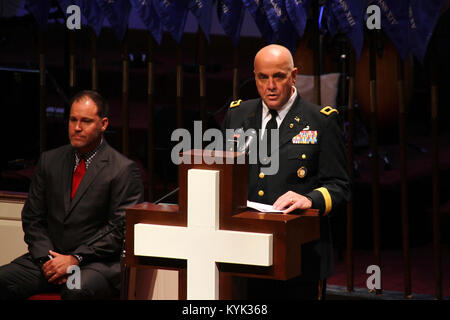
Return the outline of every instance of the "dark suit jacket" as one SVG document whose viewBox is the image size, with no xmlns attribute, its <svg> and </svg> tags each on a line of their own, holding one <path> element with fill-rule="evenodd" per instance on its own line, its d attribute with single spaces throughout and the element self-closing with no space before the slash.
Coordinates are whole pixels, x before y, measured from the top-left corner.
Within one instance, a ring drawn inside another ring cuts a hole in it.
<svg viewBox="0 0 450 320">
<path fill-rule="evenodd" d="M 248 180 L 248 199 L 252 201 L 273 204 L 277 198 L 290 190 L 308 197 L 312 200 L 312 207 L 319 209 L 321 216 L 321 239 L 304 246 L 302 255 L 304 276 L 318 279 L 330 276 L 333 272 L 332 244 L 328 216 L 326 215 L 350 197 L 345 148 L 341 131 L 337 119 L 337 112 L 326 114 L 322 113 L 319 106 L 309 103 L 298 97 L 285 117 L 279 128 L 279 148 L 272 156 L 279 155 L 279 169 L 277 174 L 260 176 L 261 164 L 250 164 Z M 250 129 L 261 130 L 262 114 L 262 104 L 261 99 L 254 99 L 243 102 L 238 106 L 229 109 L 223 127 L 234 129 L 243 128 L 244 131 Z M 293 138 L 299 131 L 317 131 L 317 143 L 313 144 L 294 143 Z M 304 176 L 299 175 L 299 169 L 303 170 Z"/>
<path fill-rule="evenodd" d="M 25 241 L 28 245 L 29 252 L 35 260 L 47 256 L 50 249 L 61 254 L 78 254 L 84 257 L 81 266 L 99 271 L 117 287 L 120 279 L 120 256 L 124 235 L 124 224 L 125 208 L 143 201 L 143 187 L 140 172 L 138 166 L 112 148 L 104 141 L 86 172 L 73 199 L 70 199 L 72 178 L 75 161 L 74 148 L 70 145 L 63 146 L 43 153 L 40 158 L 29 191 L 29 195 L 22 212 L 22 220 L 25 237 Z M 116 229 L 90 245 L 86 244 L 92 239 L 120 225 Z"/>
</svg>

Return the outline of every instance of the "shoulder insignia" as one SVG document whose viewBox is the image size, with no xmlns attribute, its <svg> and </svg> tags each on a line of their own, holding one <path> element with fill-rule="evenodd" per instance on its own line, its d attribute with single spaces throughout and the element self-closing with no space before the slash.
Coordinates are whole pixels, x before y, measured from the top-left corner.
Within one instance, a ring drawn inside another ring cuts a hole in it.
<svg viewBox="0 0 450 320">
<path fill-rule="evenodd" d="M 323 108 L 319 111 L 323 114 L 324 114 L 328 116 L 332 113 L 334 112 L 339 113 L 338 110 L 333 108 L 329 106 L 327 106 Z"/>
<path fill-rule="evenodd" d="M 239 106 L 241 104 L 242 100 L 240 99 L 238 100 L 232 101 L 230 104 L 229 108 L 233 108 Z"/>
</svg>

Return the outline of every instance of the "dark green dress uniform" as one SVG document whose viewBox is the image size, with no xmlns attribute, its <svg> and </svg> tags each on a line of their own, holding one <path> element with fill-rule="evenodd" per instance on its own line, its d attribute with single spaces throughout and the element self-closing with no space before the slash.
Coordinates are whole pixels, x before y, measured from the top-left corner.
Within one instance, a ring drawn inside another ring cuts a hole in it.
<svg viewBox="0 0 450 320">
<path fill-rule="evenodd" d="M 279 127 L 279 169 L 276 175 L 264 175 L 261 171 L 261 164 L 250 164 L 248 182 L 248 200 L 269 204 L 272 204 L 282 195 L 288 191 L 293 191 L 311 199 L 313 208 L 319 209 L 321 217 L 321 239 L 305 245 L 302 249 L 302 278 L 314 279 L 318 280 L 329 277 L 333 272 L 334 267 L 332 246 L 328 214 L 341 204 L 348 200 L 350 196 L 344 141 L 338 120 L 339 116 L 337 110 L 330 107 L 321 108 L 316 105 L 306 102 L 298 96 Z M 223 125 L 223 129 L 261 129 L 262 115 L 262 99 L 254 99 L 243 102 L 232 102 Z"/>
</svg>

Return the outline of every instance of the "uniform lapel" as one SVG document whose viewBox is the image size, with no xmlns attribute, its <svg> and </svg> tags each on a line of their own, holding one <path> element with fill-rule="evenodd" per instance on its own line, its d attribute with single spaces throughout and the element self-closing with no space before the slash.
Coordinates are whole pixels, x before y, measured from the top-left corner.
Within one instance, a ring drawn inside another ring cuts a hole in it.
<svg viewBox="0 0 450 320">
<path fill-rule="evenodd" d="M 106 145 L 100 149 L 93 159 L 93 160 L 86 172 L 70 204 L 69 210 L 68 210 L 67 214 L 69 214 L 77 204 L 83 197 L 89 187 L 98 175 L 108 163 L 108 155 L 106 151 L 108 146 Z"/>
<path fill-rule="evenodd" d="M 295 101 L 291 108 L 283 120 L 280 126 L 279 131 L 279 135 L 280 143 L 279 148 L 281 148 L 284 144 L 288 142 L 306 126 L 306 122 L 304 120 L 301 112 L 303 100 L 298 96 Z"/>
<path fill-rule="evenodd" d="M 74 169 L 75 162 L 75 158 L 74 149 L 72 148 L 65 156 L 63 163 L 62 177 L 63 181 L 62 185 L 64 189 L 63 191 L 64 197 L 64 213 L 68 213 L 70 207 L 71 201 L 70 197 L 71 195 L 72 180 Z"/>
<path fill-rule="evenodd" d="M 243 129 L 246 130 L 250 128 L 256 129 L 257 130 L 261 129 L 262 109 L 262 103 L 260 98 L 255 106 L 254 111 L 253 109 L 247 118 L 244 122 Z"/>
</svg>

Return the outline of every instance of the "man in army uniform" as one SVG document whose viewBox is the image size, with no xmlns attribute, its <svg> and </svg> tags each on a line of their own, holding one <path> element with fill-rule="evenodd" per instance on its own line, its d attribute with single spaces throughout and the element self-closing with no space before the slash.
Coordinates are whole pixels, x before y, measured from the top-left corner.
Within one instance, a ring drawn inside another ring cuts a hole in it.
<svg viewBox="0 0 450 320">
<path fill-rule="evenodd" d="M 262 130 L 263 142 L 270 129 L 279 129 L 278 149 L 276 143 L 272 156 L 279 156 L 279 171 L 273 175 L 263 174 L 261 160 L 256 164 L 249 164 L 248 189 L 248 200 L 273 205 L 274 209 L 283 210 L 284 213 L 300 213 L 304 209 L 314 208 L 319 210 L 321 235 L 319 240 L 307 244 L 302 247 L 302 276 L 288 281 L 260 280 L 249 280 L 249 298 L 302 299 L 322 299 L 326 280 L 334 271 L 331 233 L 328 215 L 340 205 L 349 199 L 350 195 L 343 137 L 338 121 L 338 111 L 330 107 L 322 108 L 302 100 L 294 86 L 298 70 L 294 67 L 292 55 L 285 47 L 278 45 L 270 45 L 263 48 L 255 55 L 254 70 L 256 84 L 260 98 L 243 102 L 237 101 L 231 104 L 223 125 L 224 129 Z"/>
</svg>

